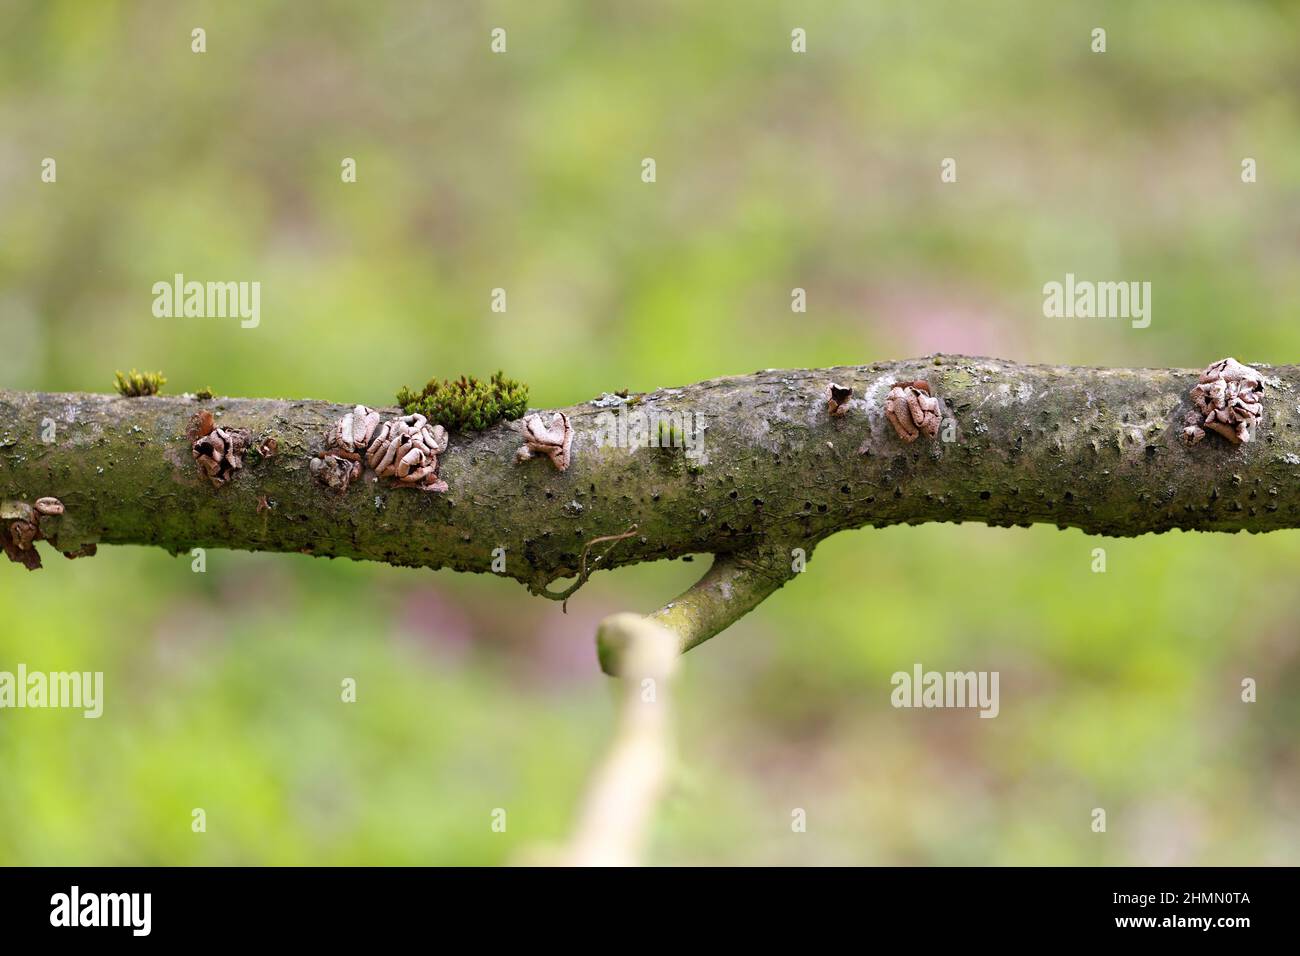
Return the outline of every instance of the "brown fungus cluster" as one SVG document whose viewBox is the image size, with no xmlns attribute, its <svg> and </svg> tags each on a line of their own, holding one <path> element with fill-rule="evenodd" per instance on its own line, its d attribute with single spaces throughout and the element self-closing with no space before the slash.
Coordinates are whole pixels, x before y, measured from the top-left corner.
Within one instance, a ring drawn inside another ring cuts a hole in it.
<svg viewBox="0 0 1300 956">
<path fill-rule="evenodd" d="M 325 435 L 325 451 L 311 460 L 310 471 L 317 480 L 340 493 L 345 492 L 352 481 L 360 476 L 362 469 L 362 456 L 368 447 L 380 422 L 379 413 L 363 405 L 357 405 L 353 411 L 346 414 L 332 425 Z"/>
<path fill-rule="evenodd" d="M 923 433 L 930 438 L 937 436 L 940 424 L 939 402 L 932 396 L 929 384 L 924 381 L 894 383 L 886 398 L 885 407 L 886 417 L 902 440 L 911 444 Z"/>
<path fill-rule="evenodd" d="M 539 455 L 548 457 L 557 470 L 566 471 L 569 465 L 573 431 L 569 417 L 562 412 L 554 412 L 549 425 L 538 412 L 525 417 L 519 427 L 526 443 L 517 450 L 516 461 L 523 462 Z"/>
<path fill-rule="evenodd" d="M 372 438 L 367 455 L 367 462 L 379 477 L 392 477 L 398 484 L 432 492 L 445 492 L 449 486 L 437 475 L 438 456 L 447 450 L 449 442 L 448 434 L 441 424 L 430 425 L 424 415 L 413 413 L 382 423 Z"/>
<path fill-rule="evenodd" d="M 438 475 L 438 456 L 447 450 L 449 442 L 447 431 L 440 425 L 430 425 L 423 415 L 413 413 L 382 422 L 379 413 L 362 404 L 333 424 L 326 435 L 326 450 L 311 460 L 310 468 L 314 476 L 325 485 L 342 493 L 361 475 L 364 461 L 379 477 L 391 477 L 398 486 L 411 487 L 430 492 L 445 492 L 448 486 Z"/>
<path fill-rule="evenodd" d="M 48 540 L 46 533 L 48 526 L 42 527 L 44 519 L 56 518 L 64 514 L 65 507 L 58 498 L 48 496 L 37 499 L 34 503 L 18 502 L 6 502 L 0 512 L 0 548 L 10 560 L 22 564 L 30 570 L 41 568 L 41 559 L 34 545 L 38 540 Z M 76 551 L 63 552 L 66 557 L 73 558 L 93 555 L 96 549 L 94 544 L 86 544 Z"/>
<path fill-rule="evenodd" d="M 309 465 L 312 476 L 318 481 L 341 494 L 345 492 L 352 481 L 361 475 L 361 464 L 359 458 L 353 457 L 353 453 L 335 449 L 328 449 L 320 455 L 312 458 Z"/>
<path fill-rule="evenodd" d="M 33 507 L 35 512 L 40 515 L 57 516 L 64 514 L 66 508 L 59 499 L 51 496 L 48 496 L 37 499 L 34 503 Z"/>
<path fill-rule="evenodd" d="M 831 381 L 826 388 L 827 407 L 829 414 L 833 417 L 840 417 L 846 414 L 854 390 L 850 387 L 842 386 Z"/>
<path fill-rule="evenodd" d="M 356 454 L 363 452 L 368 448 L 382 418 L 379 413 L 363 405 L 357 405 L 353 411 L 346 414 L 331 427 L 326 436 L 326 444 L 328 448 L 335 448 Z"/>
<path fill-rule="evenodd" d="M 211 411 L 205 409 L 194 416 L 187 434 L 192 443 L 192 453 L 201 475 L 209 479 L 214 487 L 221 487 L 233 477 L 235 473 L 243 467 L 243 457 L 253 438 L 247 429 L 216 427 Z"/>
<path fill-rule="evenodd" d="M 278 451 L 278 440 L 274 437 L 269 435 L 265 435 L 260 437 L 254 448 L 259 458 L 265 459 L 273 457 Z"/>
<path fill-rule="evenodd" d="M 1247 443 L 1251 440 L 1252 430 L 1259 422 L 1263 413 L 1262 403 L 1263 377 L 1257 370 L 1228 357 L 1207 367 L 1190 393 L 1195 410 L 1186 414 L 1183 438 L 1187 444 L 1195 444 L 1203 439 L 1207 430 L 1214 431 L 1233 444 Z"/>
</svg>

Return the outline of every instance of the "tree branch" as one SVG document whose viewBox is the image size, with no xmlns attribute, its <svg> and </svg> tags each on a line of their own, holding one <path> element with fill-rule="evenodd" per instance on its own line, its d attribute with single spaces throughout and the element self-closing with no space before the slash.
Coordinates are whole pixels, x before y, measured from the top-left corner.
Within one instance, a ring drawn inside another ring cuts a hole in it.
<svg viewBox="0 0 1300 956">
<path fill-rule="evenodd" d="M 678 653 L 684 653 L 715 636 L 750 611 L 795 575 L 794 558 L 784 549 L 755 549 L 717 556 L 708 572 L 678 598 L 648 616 L 648 620 L 661 626 L 673 635 Z M 628 650 L 626 643 L 630 633 L 625 627 L 608 627 L 603 622 L 597 632 L 597 649 L 601 668 L 606 674 L 622 676 Z"/>
<path fill-rule="evenodd" d="M 605 757 L 591 778 L 571 843 L 559 854 L 559 863 L 586 866 L 636 865 L 660 800 L 667 787 L 672 751 L 671 714 L 671 683 L 680 650 L 678 638 L 648 618 L 626 613 L 611 616 L 601 623 L 600 633 L 611 643 L 622 649 L 620 699 L 612 740 Z"/>
<path fill-rule="evenodd" d="M 324 447 L 323 434 L 351 406 L 306 401 L 0 392 L 0 502 L 14 504 L 53 495 L 65 504 L 65 514 L 40 518 L 41 533 L 63 552 L 93 544 L 151 544 L 179 553 L 198 547 L 282 551 L 489 573 L 504 548 L 503 573 L 539 593 L 554 581 L 580 574 L 585 549 L 590 571 L 699 553 L 719 556 L 699 584 L 655 614 L 689 648 L 717 633 L 790 577 L 795 548 L 807 555 L 827 535 L 850 528 L 931 521 L 976 521 L 1005 526 L 1045 522 L 1098 534 L 1127 536 L 1173 529 L 1266 531 L 1300 526 L 1300 368 L 1259 366 L 1266 378 L 1263 418 L 1249 444 L 1233 445 L 1214 434 L 1190 448 L 1180 438 L 1198 370 L 1035 367 L 994 359 L 946 356 L 821 370 L 765 371 L 634 396 L 623 409 L 590 403 L 563 409 L 573 423 L 572 464 L 562 473 L 543 457 L 516 464 L 520 435 L 506 424 L 472 435 L 454 434 L 438 470 L 450 489 L 442 495 L 396 486 L 367 472 L 342 495 L 313 480 L 308 461 Z M 211 410 L 218 425 L 276 438 L 275 456 L 246 466 L 218 489 L 198 474 L 186 430 L 200 409 Z M 884 402 L 894 382 L 925 381 L 940 404 L 941 433 L 906 444 L 885 418 Z M 824 391 L 831 380 L 854 389 L 844 415 L 830 416 Z M 687 441 L 689 448 L 616 447 L 637 441 L 638 414 L 650 423 L 650 440 Z M 590 549 L 592 539 L 622 534 L 635 524 L 634 536 Z"/>
</svg>

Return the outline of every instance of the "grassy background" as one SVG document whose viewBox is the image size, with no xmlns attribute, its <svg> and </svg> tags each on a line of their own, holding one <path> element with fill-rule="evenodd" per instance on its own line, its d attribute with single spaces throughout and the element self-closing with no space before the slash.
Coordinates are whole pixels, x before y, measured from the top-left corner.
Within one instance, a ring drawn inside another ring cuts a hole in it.
<svg viewBox="0 0 1300 956">
<path fill-rule="evenodd" d="M 500 367 L 530 383 L 534 405 L 569 404 L 618 387 L 648 389 L 764 367 L 815 366 L 956 351 L 1051 363 L 1202 366 L 1219 357 L 1288 363 L 1300 352 L 1300 8 L 1284 2 L 948 3 L 775 3 L 325 2 L 8 2 L 0 13 L 0 384 L 12 388 L 105 391 L 116 368 L 163 368 L 172 390 L 388 403 L 399 385 Z M 1299 532 L 1106 540 L 1068 531 L 936 525 L 842 534 L 821 546 L 807 573 L 686 663 L 681 681 L 680 768 L 648 857 L 658 863 L 1300 863 Z M 610 611 L 658 607 L 704 567 L 681 562 L 598 574 L 563 613 L 510 582 L 287 556 L 209 552 L 206 574 L 153 549 L 104 548 L 96 560 L 0 569 L 0 668 L 104 670 L 107 712 L 98 722 L 59 710 L 0 712 L 0 863 L 494 863 L 565 834 L 586 774 L 604 745 L 613 696 L 594 664 L 593 625 Z M 926 668 L 1000 670 L 1002 715 L 891 709 L 889 675 L 921 661 Z M 1153 324 L 1043 318 L 1041 287 L 1064 276 L 1153 282 Z M 151 317 L 151 284 L 179 272 L 190 278 L 262 282 L 262 323 Z M 1239 702 L 1241 677 L 1259 680 L 1259 703 Z M 508 29 L 508 54 L 488 52 L 493 26 Z M 1089 52 L 1092 27 L 1108 29 L 1108 53 Z M 339 703 L 340 680 L 358 680 L 359 702 Z M 957 158 L 958 183 L 939 183 L 942 158 Z M 1258 160 L 1259 182 L 1240 182 L 1241 157 Z M 808 314 L 790 313 L 793 287 L 808 289 Z M 507 288 L 508 313 L 489 311 L 491 288 Z M 794 26 L 808 30 L 808 54 L 789 52 Z M 1090 832 L 1091 808 L 1107 808 L 1108 833 Z M 342 157 L 357 159 L 359 182 L 340 182 Z M 39 181 L 45 156 L 58 160 L 57 184 Z M 207 53 L 189 51 L 193 27 L 207 29 Z M 208 832 L 191 833 L 191 808 L 206 809 Z M 1093 547 L 1107 548 L 1107 573 L 1091 573 Z M 790 832 L 794 807 L 808 812 L 808 833 Z M 639 180 L 645 156 L 657 159 L 657 183 Z M 508 809 L 506 833 L 489 828 L 495 807 Z"/>
</svg>

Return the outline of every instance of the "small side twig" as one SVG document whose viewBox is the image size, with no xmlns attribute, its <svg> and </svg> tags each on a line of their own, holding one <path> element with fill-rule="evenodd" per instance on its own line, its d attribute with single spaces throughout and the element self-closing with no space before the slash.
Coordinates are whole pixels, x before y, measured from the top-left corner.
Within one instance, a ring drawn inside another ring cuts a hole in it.
<svg viewBox="0 0 1300 956">
<path fill-rule="evenodd" d="M 595 537 L 585 543 L 581 558 L 579 574 L 576 581 L 562 592 L 553 592 L 543 586 L 535 592 L 546 598 L 562 602 L 562 610 L 567 614 L 567 599 L 585 583 L 591 572 L 595 570 L 594 565 L 604 559 L 620 541 L 633 536 L 638 531 L 638 525 L 634 523 L 628 530 L 620 534 Z M 612 542 L 609 548 L 605 549 L 592 563 L 593 567 L 589 569 L 587 559 L 592 546 L 606 542 Z"/>
</svg>

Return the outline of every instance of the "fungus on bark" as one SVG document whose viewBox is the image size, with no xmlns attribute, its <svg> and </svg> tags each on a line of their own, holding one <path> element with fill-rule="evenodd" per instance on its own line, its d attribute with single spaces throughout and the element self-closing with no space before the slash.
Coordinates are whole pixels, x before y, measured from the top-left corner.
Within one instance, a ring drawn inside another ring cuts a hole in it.
<svg viewBox="0 0 1300 956">
<path fill-rule="evenodd" d="M 840 417 L 846 414 L 853 392 L 852 388 L 839 385 L 831 381 L 827 387 L 826 393 L 828 411 L 832 417 Z"/>
<path fill-rule="evenodd" d="M 1251 441 L 1252 430 L 1262 418 L 1263 377 L 1257 370 L 1228 357 L 1207 367 L 1190 393 L 1195 410 L 1187 413 L 1182 437 L 1189 444 L 1195 444 L 1204 438 L 1206 429 L 1212 430 L 1235 445 Z"/>
<path fill-rule="evenodd" d="M 38 535 L 38 528 L 32 520 L 19 519 L 12 522 L 9 529 L 12 540 L 19 550 L 26 550 L 30 548 Z"/>
<path fill-rule="evenodd" d="M 310 470 L 318 480 L 342 493 L 361 475 L 364 461 L 380 477 L 392 477 L 398 485 L 433 492 L 445 492 L 448 486 L 437 475 L 438 455 L 446 451 L 449 442 L 446 430 L 440 425 L 430 426 L 424 415 L 413 413 L 383 422 L 379 413 L 361 404 L 334 423 L 326 434 L 326 450 L 311 461 Z"/>
<path fill-rule="evenodd" d="M 886 398 L 885 414 L 900 438 L 909 443 L 913 442 L 923 433 L 931 439 L 938 435 L 940 422 L 938 399 L 932 396 L 929 384 L 924 381 L 894 383 Z"/>
<path fill-rule="evenodd" d="M 326 437 L 327 448 L 336 448 L 359 453 L 365 451 L 369 445 L 379 425 L 381 417 L 379 413 L 363 405 L 357 405 L 352 412 L 347 413 L 331 427 Z"/>
<path fill-rule="evenodd" d="M 352 412 L 346 414 L 332 425 L 325 435 L 326 450 L 311 460 L 309 467 L 312 474 L 317 480 L 341 494 L 345 492 L 352 481 L 360 477 L 362 469 L 362 456 L 370 443 L 380 420 L 379 413 L 363 405 L 357 405 Z"/>
<path fill-rule="evenodd" d="M 190 424 L 188 435 L 192 442 L 192 453 L 198 465 L 200 474 L 210 480 L 214 487 L 220 487 L 230 480 L 243 465 L 243 456 L 251 441 L 251 434 L 245 429 L 217 427 L 210 411 L 205 409 L 195 415 Z"/>
<path fill-rule="evenodd" d="M 0 522 L 0 547 L 10 560 L 23 565 L 30 570 L 35 570 L 41 567 L 40 557 L 34 548 L 30 547 L 30 542 L 23 544 L 21 531 L 17 540 L 14 535 L 14 526 L 25 523 L 20 521 L 9 522 Z"/>
<path fill-rule="evenodd" d="M 36 500 L 34 504 L 23 502 L 6 502 L 0 510 L 0 547 L 11 561 L 22 564 L 30 570 L 41 568 L 41 559 L 33 544 L 37 541 L 46 539 L 40 524 L 43 518 L 58 517 L 64 513 L 65 507 L 58 498 L 47 496 Z"/>
<path fill-rule="evenodd" d="M 413 487 L 432 492 L 445 492 L 449 486 L 437 474 L 438 456 L 447 450 L 449 442 L 447 431 L 440 424 L 430 425 L 423 414 L 413 413 L 380 424 L 370 440 L 366 461 L 379 477 L 393 477 L 399 486 Z"/>
<path fill-rule="evenodd" d="M 573 431 L 568 415 L 555 411 L 548 425 L 539 413 L 530 414 L 523 419 L 521 430 L 526 443 L 516 451 L 516 462 L 522 462 L 539 455 L 545 455 L 560 472 L 568 469 Z"/>
<path fill-rule="evenodd" d="M 340 494 L 345 493 L 351 482 L 360 476 L 362 468 L 359 456 L 341 449 L 330 449 L 311 459 L 309 469 L 314 478 Z"/>
<path fill-rule="evenodd" d="M 278 442 L 276 438 L 271 435 L 262 435 L 259 438 L 254 450 L 258 459 L 267 459 L 273 457 L 278 451 Z"/>
</svg>

